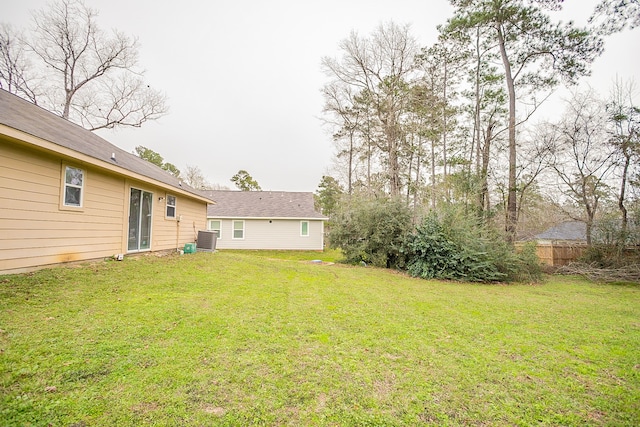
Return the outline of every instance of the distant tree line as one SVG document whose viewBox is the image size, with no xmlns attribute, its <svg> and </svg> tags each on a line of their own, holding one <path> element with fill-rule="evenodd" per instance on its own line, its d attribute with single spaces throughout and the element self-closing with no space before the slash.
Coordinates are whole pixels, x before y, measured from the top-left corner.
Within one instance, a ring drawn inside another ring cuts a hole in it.
<svg viewBox="0 0 640 427">
<path fill-rule="evenodd" d="M 211 184 L 204 176 L 203 172 L 199 167 L 187 164 L 185 172 L 182 173 L 176 166 L 168 162 L 164 162 L 164 158 L 158 153 L 144 146 L 136 146 L 133 152 L 139 157 L 158 166 L 176 177 L 184 180 L 187 185 L 199 190 L 228 190 L 228 188 L 217 184 Z M 257 181 L 245 170 L 240 170 L 231 177 L 230 181 L 234 183 L 239 190 L 244 191 L 261 191 L 261 188 Z"/>
</svg>

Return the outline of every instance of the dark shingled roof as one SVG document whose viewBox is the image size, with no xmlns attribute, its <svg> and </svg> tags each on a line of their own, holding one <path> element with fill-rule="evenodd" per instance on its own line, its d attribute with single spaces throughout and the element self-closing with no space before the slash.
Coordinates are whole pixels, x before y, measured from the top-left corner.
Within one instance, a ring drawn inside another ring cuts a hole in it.
<svg viewBox="0 0 640 427">
<path fill-rule="evenodd" d="M 0 89 L 0 123 L 7 126 L 66 148 L 152 179 L 195 195 L 201 198 L 208 198 L 203 193 L 184 184 L 180 180 L 161 168 L 133 154 L 121 149 L 95 134 L 38 106 L 4 90 Z M 111 159 L 114 153 L 115 160 Z"/>
<path fill-rule="evenodd" d="M 539 240 L 559 240 L 582 241 L 586 241 L 586 223 L 579 221 L 567 221 L 551 228 L 535 236 L 534 239 Z"/>
<path fill-rule="evenodd" d="M 220 218 L 283 218 L 306 219 L 317 219 L 324 220 L 328 218 L 317 212 L 314 207 L 313 193 L 307 192 L 258 191 L 219 191 L 215 190 L 205 192 L 211 199 L 215 200 L 216 204 L 208 206 L 207 217 Z"/>
</svg>

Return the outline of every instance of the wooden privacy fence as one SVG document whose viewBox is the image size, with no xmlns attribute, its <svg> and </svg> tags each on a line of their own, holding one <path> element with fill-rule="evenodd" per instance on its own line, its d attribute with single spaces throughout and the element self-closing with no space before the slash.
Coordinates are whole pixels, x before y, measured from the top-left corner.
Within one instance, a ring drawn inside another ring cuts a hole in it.
<svg viewBox="0 0 640 427">
<path fill-rule="evenodd" d="M 540 261 L 544 264 L 551 266 L 562 266 L 577 260 L 584 252 L 587 248 L 586 244 L 581 244 L 569 242 L 538 242 L 536 246 L 536 253 Z"/>
<path fill-rule="evenodd" d="M 541 263 L 554 267 L 566 265 L 576 260 L 582 256 L 587 247 L 585 243 L 566 241 L 538 241 L 536 245 L 536 254 Z M 521 250 L 525 243 L 521 242 L 516 244 L 516 250 Z"/>
</svg>

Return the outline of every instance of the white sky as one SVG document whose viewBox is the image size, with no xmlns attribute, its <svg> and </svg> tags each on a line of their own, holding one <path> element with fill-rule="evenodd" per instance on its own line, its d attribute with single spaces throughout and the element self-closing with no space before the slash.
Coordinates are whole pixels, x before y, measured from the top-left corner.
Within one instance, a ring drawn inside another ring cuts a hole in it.
<svg viewBox="0 0 640 427">
<path fill-rule="evenodd" d="M 351 0 L 241 0 L 229 1 L 181 0 L 85 0 L 86 4 L 99 11 L 98 24 L 103 30 L 118 29 L 140 40 L 140 65 L 146 70 L 146 82 L 167 94 L 170 113 L 157 121 L 144 124 L 142 128 L 101 132 L 101 136 L 129 152 L 138 144 L 152 149 L 182 170 L 188 165 L 199 166 L 209 182 L 235 188 L 229 179 L 240 169 L 247 170 L 264 190 L 315 191 L 323 174 L 329 173 L 334 147 L 329 133 L 320 120 L 323 104 L 320 88 L 329 80 L 321 71 L 320 63 L 323 56 L 337 56 L 339 42 L 353 30 L 367 37 L 379 23 L 391 20 L 398 24 L 411 23 L 413 34 L 422 46 L 433 44 L 437 34 L 436 26 L 445 23 L 452 10 L 447 0 L 383 0 L 379 1 Z M 614 78 L 633 79 L 640 85 L 640 28 L 607 38 L 604 55 L 597 59 L 588 83 L 602 94 L 607 94 Z M 48 3 L 44 0 L 0 0 L 1 11 L 0 20 L 25 29 L 30 23 L 30 11 L 43 8 Z M 597 0 L 565 0 L 563 18 L 584 25 Z M 554 111 L 552 102 L 546 111 Z"/>
</svg>

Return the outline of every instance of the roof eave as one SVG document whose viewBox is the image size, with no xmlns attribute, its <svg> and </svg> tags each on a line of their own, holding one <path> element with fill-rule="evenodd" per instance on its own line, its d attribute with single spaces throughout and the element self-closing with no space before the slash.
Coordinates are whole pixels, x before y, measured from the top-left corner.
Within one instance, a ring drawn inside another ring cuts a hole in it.
<svg viewBox="0 0 640 427">
<path fill-rule="evenodd" d="M 216 204 L 213 200 L 168 184 L 122 167 L 116 164 L 107 162 L 79 152 L 6 125 L 0 123 L 0 134 L 5 135 L 20 144 L 46 152 L 56 154 L 77 162 L 81 162 L 120 175 L 148 183 L 181 195 L 207 203 Z"/>
</svg>

